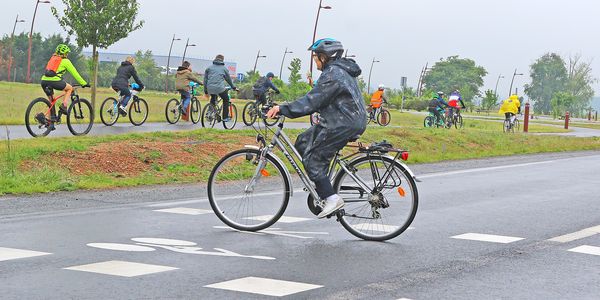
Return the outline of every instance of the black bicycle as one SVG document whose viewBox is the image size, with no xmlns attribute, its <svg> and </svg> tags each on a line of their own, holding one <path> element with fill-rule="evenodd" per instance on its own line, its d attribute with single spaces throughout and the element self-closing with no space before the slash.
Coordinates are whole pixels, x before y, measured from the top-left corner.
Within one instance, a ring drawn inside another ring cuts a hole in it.
<svg viewBox="0 0 600 300">
<path fill-rule="evenodd" d="M 257 106 L 256 101 L 251 101 L 246 104 L 243 109 L 242 118 L 243 121 L 246 126 L 252 126 L 256 121 L 259 117 L 267 126 L 272 126 L 278 123 L 278 118 L 272 119 L 266 118 L 265 112 L 278 104 L 272 101 L 273 91 L 270 90 L 267 94 L 265 104 L 261 103 Z"/>
<path fill-rule="evenodd" d="M 176 124 L 181 118 L 184 113 L 183 102 L 183 98 L 181 101 L 175 98 L 171 98 L 167 103 L 165 109 L 165 115 L 166 119 L 169 124 Z M 190 93 L 192 94 L 189 111 L 189 119 L 193 124 L 197 124 L 200 120 L 201 105 L 199 100 L 196 98 L 198 84 L 190 85 L 191 89 Z"/>
<path fill-rule="evenodd" d="M 136 95 L 141 91 L 131 90 L 131 103 L 129 106 L 128 114 L 130 122 L 135 126 L 139 126 L 145 123 L 148 117 L 149 111 L 147 102 Z M 119 106 L 124 96 L 120 96 L 119 100 L 113 97 L 106 98 L 101 105 L 100 112 L 100 117 L 103 124 L 107 126 L 112 126 L 117 122 L 120 116 Z"/>
<path fill-rule="evenodd" d="M 202 127 L 208 127 L 213 128 L 217 122 L 222 122 L 225 129 L 233 129 L 237 122 L 237 108 L 234 103 L 230 100 L 228 112 L 228 120 L 224 120 L 222 117 L 223 100 L 217 97 L 215 103 L 210 103 L 205 106 L 202 112 Z M 229 92 L 230 88 L 225 91 Z"/>
</svg>

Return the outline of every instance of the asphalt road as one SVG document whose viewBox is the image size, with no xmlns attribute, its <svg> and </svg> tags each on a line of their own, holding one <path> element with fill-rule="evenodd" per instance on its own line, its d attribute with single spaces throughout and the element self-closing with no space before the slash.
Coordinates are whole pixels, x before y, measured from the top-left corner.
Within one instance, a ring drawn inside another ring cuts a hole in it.
<svg viewBox="0 0 600 300">
<path fill-rule="evenodd" d="M 360 241 L 348 233 L 334 220 L 317 220 L 307 211 L 304 193 L 295 193 L 283 220 L 260 234 L 240 233 L 227 228 L 211 213 L 204 186 L 168 186 L 0 198 L 0 290 L 4 299 L 263 299 L 278 295 L 292 299 L 596 299 L 600 293 L 600 210 L 599 193 L 600 151 L 489 159 L 413 166 L 423 182 L 419 183 L 420 205 L 413 227 L 397 238 L 385 243 Z"/>
</svg>

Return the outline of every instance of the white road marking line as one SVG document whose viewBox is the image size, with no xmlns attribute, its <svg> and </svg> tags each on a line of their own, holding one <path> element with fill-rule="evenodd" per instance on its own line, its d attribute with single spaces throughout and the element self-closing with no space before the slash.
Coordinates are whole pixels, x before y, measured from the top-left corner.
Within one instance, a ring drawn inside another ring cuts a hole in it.
<svg viewBox="0 0 600 300">
<path fill-rule="evenodd" d="M 580 253 L 595 255 L 600 256 L 600 247 L 591 246 L 585 245 L 574 248 L 568 250 L 568 251 Z"/>
<path fill-rule="evenodd" d="M 600 234 L 600 224 L 599 226 L 595 226 L 583 229 L 579 231 L 559 236 L 549 239 L 547 240 L 550 241 L 564 243 L 565 243 L 585 238 L 598 234 Z"/>
<path fill-rule="evenodd" d="M 156 265 L 138 263 L 123 261 L 107 261 L 103 262 L 90 264 L 70 267 L 63 269 L 70 270 L 79 271 L 125 277 L 133 277 L 157 273 L 174 270 L 177 270 L 178 268 Z"/>
<path fill-rule="evenodd" d="M 237 232 L 250 234 L 257 235 L 262 235 L 269 234 L 279 236 L 294 237 L 292 238 L 306 239 L 315 238 L 308 236 L 302 236 L 305 235 L 328 235 L 328 232 L 313 232 L 291 231 L 284 231 L 279 228 L 270 228 L 263 230 L 255 232 L 238 230 L 227 226 L 213 226 L 213 228 L 218 229 L 226 229 Z"/>
<path fill-rule="evenodd" d="M 9 260 L 25 258 L 41 256 L 53 254 L 51 253 L 43 252 L 28 250 L 9 248 L 0 247 L 0 261 L 5 261 Z"/>
<path fill-rule="evenodd" d="M 389 232 L 397 230 L 400 226 L 387 225 L 374 223 L 361 223 L 359 224 L 351 225 L 358 230 L 366 230 L 382 232 Z M 408 230 L 414 229 L 413 227 L 409 227 Z"/>
<path fill-rule="evenodd" d="M 308 284 L 304 283 L 256 277 L 246 277 L 238 279 L 207 285 L 204 287 L 219 289 L 263 295 L 269 296 L 282 297 L 306 291 L 323 287 L 320 285 Z"/>
<path fill-rule="evenodd" d="M 522 240 L 525 238 L 515 237 L 505 236 L 485 234 L 473 233 L 466 233 L 459 235 L 453 236 L 450 238 L 459 239 L 490 242 L 499 243 L 510 243 Z"/>
<path fill-rule="evenodd" d="M 194 242 L 187 241 L 183 240 L 168 239 L 162 238 L 133 238 L 130 240 L 132 240 L 139 243 L 152 244 L 160 245 L 175 246 L 195 246 L 198 245 Z"/>
<path fill-rule="evenodd" d="M 155 251 L 155 249 L 150 247 L 135 245 L 124 244 L 114 243 L 88 243 L 87 246 L 101 249 L 110 250 L 120 251 L 141 252 L 148 252 Z"/>
<path fill-rule="evenodd" d="M 192 198 L 191 200 L 175 201 L 169 202 L 159 203 L 148 205 L 146 207 L 167 207 L 177 205 L 191 204 L 198 203 L 209 202 L 208 198 Z M 284 194 L 280 191 L 274 192 L 254 194 L 254 196 L 268 196 Z M 224 200 L 239 199 L 245 197 L 241 195 L 233 196 L 223 197 L 219 200 Z M 299 190 L 294 190 L 294 194 L 305 192 L 301 189 L 297 189 Z"/>
<path fill-rule="evenodd" d="M 453 171 L 445 172 L 434 173 L 422 175 L 416 175 L 416 177 L 420 179 L 447 176 L 462 174 L 468 173 L 481 172 L 497 170 L 512 168 L 518 167 L 522 167 L 534 165 L 547 164 L 556 162 L 556 160 L 551 160 L 549 161 L 544 161 L 527 163 L 508 165 L 480 168 L 469 169 Z"/>
<path fill-rule="evenodd" d="M 174 207 L 176 208 L 171 208 L 165 209 L 153 210 L 156 212 L 160 212 L 177 214 L 192 215 L 200 215 L 213 213 L 213 211 L 211 210 L 199 209 L 192 208 L 178 207 Z"/>
<path fill-rule="evenodd" d="M 283 216 L 276 222 L 287 223 L 293 223 L 311 220 L 314 220 L 312 219 L 307 218 L 293 217 Z M 244 218 L 246 219 L 260 221 L 265 221 L 269 220 L 274 216 L 272 215 L 265 215 L 263 216 L 259 216 Z"/>
</svg>

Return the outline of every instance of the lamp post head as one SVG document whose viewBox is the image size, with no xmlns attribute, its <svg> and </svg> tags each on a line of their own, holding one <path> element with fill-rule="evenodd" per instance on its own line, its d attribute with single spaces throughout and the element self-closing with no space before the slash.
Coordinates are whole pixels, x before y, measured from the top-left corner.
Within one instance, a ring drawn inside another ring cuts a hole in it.
<svg viewBox="0 0 600 300">
<path fill-rule="evenodd" d="M 326 9 L 332 9 L 332 7 L 330 6 L 322 6 L 319 8 Z"/>
<path fill-rule="evenodd" d="M 17 20 L 16 22 L 18 23 L 23 22 L 25 22 L 25 20 Z"/>
<path fill-rule="evenodd" d="M 520 75 L 518 76 L 523 75 L 525 74 L 522 73 L 517 73 L 514 75 Z"/>
<path fill-rule="evenodd" d="M 196 44 L 189 44 L 188 47 L 192 47 L 196 46 Z"/>
<path fill-rule="evenodd" d="M 178 38 L 173 38 L 173 41 L 179 41 L 182 39 Z"/>
<path fill-rule="evenodd" d="M 38 0 L 38 3 L 52 3 L 50 1 L 46 0 Z"/>
</svg>

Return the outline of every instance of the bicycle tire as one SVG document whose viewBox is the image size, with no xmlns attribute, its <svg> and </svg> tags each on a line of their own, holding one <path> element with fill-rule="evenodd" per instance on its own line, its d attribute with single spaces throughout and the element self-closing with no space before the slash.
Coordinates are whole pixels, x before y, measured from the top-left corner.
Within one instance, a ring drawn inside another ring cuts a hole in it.
<svg viewBox="0 0 600 300">
<path fill-rule="evenodd" d="M 398 179 L 400 186 L 393 185 L 390 190 L 396 190 L 397 187 L 402 187 L 405 194 L 403 197 L 398 188 L 399 199 L 406 199 L 406 193 L 410 193 L 410 208 L 406 213 L 406 218 L 401 226 L 383 224 L 383 216 L 380 217 L 382 224 L 361 223 L 357 224 L 352 224 L 352 220 L 359 222 L 366 222 L 364 218 L 351 216 L 354 210 L 350 207 L 353 203 L 365 202 L 366 213 L 369 213 L 368 209 L 372 209 L 371 198 L 371 193 L 364 191 L 358 191 L 360 200 L 364 197 L 364 192 L 369 195 L 362 201 L 350 202 L 351 198 L 346 197 L 342 191 L 357 191 L 351 186 L 344 185 L 343 179 L 348 175 L 343 169 L 336 175 L 333 181 L 334 190 L 346 200 L 346 205 L 343 209 L 345 213 L 338 219 L 345 229 L 355 236 L 364 240 L 377 241 L 385 241 L 396 237 L 408 229 L 415 217 L 418 207 L 418 192 L 416 183 L 408 170 L 401 164 L 390 157 L 384 156 L 364 156 L 356 159 L 349 163 L 348 170 L 360 170 L 359 165 L 366 163 L 370 165 L 374 162 L 382 162 L 383 167 L 387 164 L 392 166 L 394 170 L 394 174 L 401 174 L 404 179 Z M 398 201 L 390 202 L 386 199 L 389 205 L 388 208 L 380 208 L 382 212 L 387 212 L 392 206 L 397 207 L 401 207 L 406 201 Z M 384 234 L 368 234 L 363 231 L 369 231 L 374 232 L 384 232 Z M 372 178 L 363 181 L 366 182 L 374 182 Z M 354 176 L 360 177 L 357 171 Z M 358 212 L 364 211 L 362 207 Z M 385 198 L 389 197 L 386 194 Z"/>
<path fill-rule="evenodd" d="M 247 126 L 252 126 L 256 121 L 257 117 L 257 113 L 256 104 L 253 102 L 249 102 L 244 106 L 242 114 L 242 119 L 243 123 Z"/>
<path fill-rule="evenodd" d="M 217 116 L 216 108 L 212 104 L 208 104 L 203 108 L 202 112 L 201 123 L 202 127 L 206 128 L 210 126 L 212 129 L 215 125 L 218 117 Z"/>
<path fill-rule="evenodd" d="M 25 120 L 26 128 L 29 133 L 32 137 L 43 137 L 48 135 L 51 130 L 49 129 L 47 124 L 40 124 L 40 122 L 35 119 L 35 116 L 40 113 L 46 113 L 41 111 L 35 112 L 34 111 L 32 116 L 32 110 L 36 104 L 41 103 L 45 103 L 45 110 L 50 109 L 51 104 L 49 100 L 45 98 L 40 97 L 35 99 L 31 101 L 26 110 L 25 116 Z M 41 131 L 37 132 L 33 129 L 37 127 Z"/>
<path fill-rule="evenodd" d="M 114 98 L 113 97 L 109 97 L 102 102 L 100 110 L 100 118 L 102 123 L 106 126 L 111 126 L 115 124 L 118 120 L 120 116 L 120 114 L 118 108 L 116 109 L 116 113 L 114 108 L 115 102 L 119 102 Z M 110 109 L 106 106 L 110 104 Z"/>
<path fill-rule="evenodd" d="M 456 117 L 454 121 L 454 124 L 456 129 L 462 129 L 464 125 L 463 123 L 463 119 L 461 115 L 460 115 L 456 116 Z"/>
<path fill-rule="evenodd" d="M 505 132 L 505 133 L 510 131 L 510 121 L 505 119 L 503 123 L 503 132 Z"/>
<path fill-rule="evenodd" d="M 169 124 L 175 124 L 179 121 L 181 117 L 181 113 L 179 108 L 180 104 L 179 100 L 173 98 L 169 100 L 168 101 L 165 108 L 165 115 L 166 119 Z"/>
<path fill-rule="evenodd" d="M 514 129 L 513 132 L 516 132 L 514 131 L 519 132 L 520 130 L 520 121 L 517 119 L 516 118 L 513 126 Z"/>
<path fill-rule="evenodd" d="M 424 126 L 425 128 L 429 128 L 433 127 L 434 123 L 434 118 L 431 116 L 426 116 L 424 119 Z"/>
<path fill-rule="evenodd" d="M 139 126 L 143 124 L 144 124 L 148 117 L 149 113 L 148 106 L 147 102 L 143 99 L 142 98 L 138 98 L 137 100 L 132 102 L 129 108 L 129 119 L 131 123 L 135 126 Z M 141 114 L 142 117 L 141 120 L 134 120 L 134 114 L 136 115 Z"/>
<path fill-rule="evenodd" d="M 316 125 L 320 123 L 320 114 L 318 113 L 314 113 L 310 115 L 310 122 L 311 126 L 312 126 Z"/>
<path fill-rule="evenodd" d="M 73 135 L 77 136 L 86 135 L 92 129 L 93 125 L 93 118 L 94 112 L 92 108 L 91 104 L 87 99 L 78 98 L 73 100 L 71 104 L 68 109 L 67 120 L 67 125 L 69 130 Z M 83 126 L 76 126 L 76 123 L 78 123 Z M 89 121 L 84 120 L 87 117 L 89 117 Z M 75 122 L 79 120 L 83 120 L 83 121 Z"/>
<path fill-rule="evenodd" d="M 235 104 L 231 103 L 230 104 L 229 109 L 230 121 L 228 122 L 224 122 L 226 121 L 222 120 L 223 127 L 226 129 L 230 130 L 234 128 L 237 122 L 237 108 Z"/>
<path fill-rule="evenodd" d="M 391 116 L 390 112 L 386 109 L 382 109 L 377 115 L 377 123 L 381 126 L 388 126 L 391 121 Z"/>
<path fill-rule="evenodd" d="M 190 120 L 193 124 L 197 124 L 200 120 L 201 116 L 201 104 L 199 100 L 195 97 L 193 97 L 190 104 L 191 105 L 190 110 Z"/>
<path fill-rule="evenodd" d="M 279 220 L 285 211 L 289 202 L 291 187 L 284 166 L 280 162 L 269 154 L 266 158 L 270 164 L 268 169 L 272 172 L 277 171 L 281 178 L 281 182 L 283 185 L 281 204 L 278 209 L 272 205 L 265 205 L 268 207 L 274 207 L 275 212 L 263 216 L 261 211 L 257 213 L 261 216 L 242 216 L 239 220 L 245 220 L 245 225 L 237 221 L 233 220 L 229 215 L 229 210 L 225 209 L 224 205 L 220 205 L 222 199 L 230 202 L 240 198 L 247 206 L 253 205 L 248 192 L 243 190 L 248 180 L 237 180 L 240 184 L 242 197 L 227 195 L 215 195 L 215 192 L 221 187 L 219 182 L 215 182 L 216 178 L 220 176 L 219 172 L 224 168 L 221 167 L 231 160 L 239 157 L 243 161 L 248 162 L 248 169 L 257 168 L 253 161 L 260 155 L 261 151 L 256 149 L 241 149 L 229 153 L 222 158 L 213 168 L 209 177 L 207 190 L 210 205 L 214 212 L 221 221 L 227 225 L 238 230 L 249 231 L 255 231 L 262 230 L 269 227 Z M 230 190 L 236 190 L 236 181 L 232 180 L 235 176 L 225 173 L 222 186 Z M 241 213 L 245 211 L 255 213 L 254 206 L 250 209 L 245 206 Z M 269 198 L 259 194 L 258 196 L 260 201 L 268 201 Z M 256 221 L 261 223 L 253 224 L 248 224 L 252 221 Z M 229 173 L 234 172 L 229 168 L 225 168 Z M 240 206 L 238 206 L 235 215 L 240 211 Z M 253 217 L 262 217 L 262 219 L 254 220 Z M 233 215 L 234 206 L 230 206 Z M 267 170 L 266 166 L 263 170 Z M 278 187 L 274 186 L 275 190 Z"/>
</svg>

